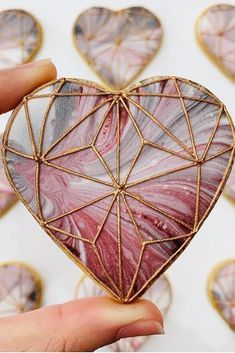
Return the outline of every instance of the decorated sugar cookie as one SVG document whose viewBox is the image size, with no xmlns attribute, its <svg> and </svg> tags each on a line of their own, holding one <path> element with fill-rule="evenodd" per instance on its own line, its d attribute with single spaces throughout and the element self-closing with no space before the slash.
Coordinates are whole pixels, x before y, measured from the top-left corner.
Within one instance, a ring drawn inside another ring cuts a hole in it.
<svg viewBox="0 0 235 353">
<path fill-rule="evenodd" d="M 199 43 L 205 52 L 220 69 L 228 76 L 235 81 L 235 6 L 227 4 L 217 4 L 211 6 L 203 12 L 197 21 L 196 26 L 196 30 L 197 36 Z"/>
<path fill-rule="evenodd" d="M 42 285 L 41 280 L 38 274 L 32 268 L 25 264 L 17 262 L 8 262 L 0 265 L 0 316 L 5 316 L 14 315 L 29 311 L 36 309 L 40 306 L 41 300 Z"/>
<path fill-rule="evenodd" d="M 75 22 L 73 30 L 73 36 L 75 45 L 79 52 L 85 59 L 90 66 L 107 85 L 115 89 L 120 89 L 124 88 L 138 76 L 152 59 L 154 57 L 160 46 L 162 38 L 162 27 L 158 18 L 148 10 L 142 7 L 131 7 L 117 11 L 113 11 L 102 7 L 92 7 L 79 15 Z"/>
<path fill-rule="evenodd" d="M 208 281 L 208 291 L 209 297 L 213 305 L 222 317 L 231 328 L 235 331 L 235 270 L 235 259 L 232 259 L 219 264 L 216 266 L 214 270 L 212 271 Z"/>
<path fill-rule="evenodd" d="M 154 77 L 135 84 L 122 91 L 110 91 L 93 82 L 76 79 L 58 79 L 39 88 L 25 98 L 14 111 L 8 123 L 3 140 L 3 158 L 7 175 L 18 196 L 39 224 L 61 249 L 106 290 L 122 302 L 131 302 L 143 294 L 181 254 L 196 234 L 211 211 L 221 193 L 232 166 L 234 155 L 234 129 L 232 121 L 223 103 L 207 89 L 191 81 L 176 77 Z"/>
<path fill-rule="evenodd" d="M 37 19 L 31 14 L 23 10 L 19 9 L 11 9 L 0 12 L 0 68 L 8 68 L 17 66 L 28 62 L 33 59 L 36 54 L 41 46 L 42 36 L 42 32 L 41 27 Z"/>
</svg>

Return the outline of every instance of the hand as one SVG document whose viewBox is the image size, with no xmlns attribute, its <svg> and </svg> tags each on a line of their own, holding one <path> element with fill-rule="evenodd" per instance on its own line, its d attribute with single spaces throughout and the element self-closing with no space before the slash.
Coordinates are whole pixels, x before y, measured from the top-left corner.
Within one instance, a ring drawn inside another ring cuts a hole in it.
<svg viewBox="0 0 235 353">
<path fill-rule="evenodd" d="M 56 305 L 15 316 L 0 319 L 0 351 L 92 351 L 102 346 L 112 343 L 120 338 L 163 333 L 162 323 L 162 317 L 158 309 L 150 302 L 146 300 L 140 300 L 132 304 L 121 304 L 108 297 L 98 297 L 72 301 L 61 305 Z M 12 109 L 20 102 L 23 97 L 39 86 L 56 78 L 56 70 L 53 64 L 48 60 L 45 60 L 24 65 L 18 68 L 4 70 L 0 70 L 0 114 Z"/>
</svg>

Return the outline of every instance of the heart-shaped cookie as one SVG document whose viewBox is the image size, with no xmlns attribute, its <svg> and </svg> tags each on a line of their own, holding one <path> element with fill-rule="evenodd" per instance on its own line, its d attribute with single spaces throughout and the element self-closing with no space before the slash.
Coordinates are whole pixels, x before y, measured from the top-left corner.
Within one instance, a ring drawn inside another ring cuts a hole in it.
<svg viewBox="0 0 235 353">
<path fill-rule="evenodd" d="M 121 89 L 127 87 L 129 83 L 135 79 L 155 55 L 160 46 L 162 37 L 162 28 L 159 20 L 153 13 L 142 7 L 134 7 L 128 8 L 118 11 L 112 11 L 106 8 L 100 7 L 92 7 L 79 15 L 75 22 L 73 30 L 73 36 L 75 45 L 79 52 L 105 83 L 110 87 L 116 89 Z"/>
<path fill-rule="evenodd" d="M 17 200 L 16 194 L 9 183 L 5 173 L 4 168 L 2 163 L 2 159 L 0 156 L 0 216 L 2 216 Z M 2 140 L 2 136 L 0 132 L 0 146 L 1 148 Z"/>
<path fill-rule="evenodd" d="M 41 26 L 40 25 L 35 17 L 29 13 L 23 10 L 19 9 L 13 9 L 11 10 L 7 10 L 0 12 L 0 68 L 5 68 L 17 66 L 28 62 L 33 59 L 36 54 L 41 46 L 42 34 Z"/>
<path fill-rule="evenodd" d="M 152 301 L 159 309 L 164 319 L 171 305 L 172 299 L 172 291 L 170 283 L 168 279 L 165 275 L 162 275 L 147 292 L 142 298 Z M 149 336 L 140 336 L 138 337 L 124 338 L 106 347 L 113 352 L 136 352 L 140 350 L 148 340 Z M 77 287 L 75 297 L 77 299 L 89 297 L 101 296 L 105 295 L 105 292 L 91 280 L 88 276 L 84 275 L 80 280 Z"/>
<path fill-rule="evenodd" d="M 235 280 L 235 259 L 231 259 L 217 265 L 215 269 L 212 271 L 208 281 L 208 290 L 209 298 L 215 308 L 222 317 L 231 328 L 235 331 L 235 284 L 234 286 Z"/>
<path fill-rule="evenodd" d="M 109 91 L 90 81 L 63 78 L 43 86 L 27 96 L 13 113 L 8 123 L 3 142 L 3 157 L 8 177 L 18 195 L 41 226 L 69 256 L 114 296 L 124 302 L 132 301 L 142 294 L 154 280 L 162 274 L 187 246 L 213 207 L 221 192 L 232 165 L 234 154 L 234 127 L 225 106 L 211 93 L 201 86 L 185 79 L 173 77 L 161 77 L 144 80 L 120 92 Z"/>
<path fill-rule="evenodd" d="M 199 43 L 206 53 L 219 67 L 226 75 L 235 80 L 235 6 L 231 5 L 223 4 L 218 4 L 210 7 L 204 11 L 198 19 L 196 24 L 196 28 L 197 38 Z"/>
</svg>

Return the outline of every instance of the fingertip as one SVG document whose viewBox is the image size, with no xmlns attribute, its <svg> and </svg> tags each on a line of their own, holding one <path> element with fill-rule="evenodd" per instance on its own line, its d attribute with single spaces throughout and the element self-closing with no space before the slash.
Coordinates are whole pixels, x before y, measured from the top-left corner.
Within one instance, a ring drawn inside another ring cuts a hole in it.
<svg viewBox="0 0 235 353">
<path fill-rule="evenodd" d="M 19 67 L 10 69 L 0 70 L 0 88 L 1 92 L 0 101 L 0 113 L 3 113 L 12 109 L 22 100 L 24 96 L 28 94 L 38 87 L 42 85 L 55 79 L 57 75 L 57 71 L 55 66 L 50 59 L 46 59 L 26 64 Z"/>
</svg>

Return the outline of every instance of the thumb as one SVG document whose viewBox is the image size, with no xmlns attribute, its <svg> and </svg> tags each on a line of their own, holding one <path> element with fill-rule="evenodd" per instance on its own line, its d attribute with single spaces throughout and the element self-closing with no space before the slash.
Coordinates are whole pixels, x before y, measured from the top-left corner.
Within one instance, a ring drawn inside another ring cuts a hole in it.
<svg viewBox="0 0 235 353">
<path fill-rule="evenodd" d="M 132 304 L 121 304 L 107 297 L 97 297 L 95 298 L 88 298 L 74 301 L 61 305 L 52 306 L 14 317 L 1 319 L 0 322 L 0 351 L 92 351 L 102 346 L 112 343 L 120 338 L 163 333 L 162 322 L 162 317 L 158 309 L 150 302 L 146 300 L 140 300 Z"/>
<path fill-rule="evenodd" d="M 18 67 L 9 69 L 4 69 L 0 70 L 0 114 L 8 111 L 12 109 L 21 101 L 24 96 L 28 94 L 39 86 L 56 78 L 56 67 L 52 64 L 50 59 L 43 60 L 32 62 L 28 64 L 22 65 Z"/>
</svg>

